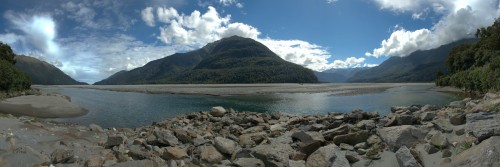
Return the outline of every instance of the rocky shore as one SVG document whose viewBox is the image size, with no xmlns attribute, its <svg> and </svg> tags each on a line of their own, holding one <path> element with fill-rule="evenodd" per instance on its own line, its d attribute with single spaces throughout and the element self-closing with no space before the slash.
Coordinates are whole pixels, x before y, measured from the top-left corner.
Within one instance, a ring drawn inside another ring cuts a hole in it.
<svg viewBox="0 0 500 167">
<path fill-rule="evenodd" d="M 389 115 L 381 117 L 378 113 L 355 110 L 349 113 L 332 113 L 316 116 L 293 116 L 276 113 L 261 113 L 241 112 L 221 107 L 213 107 L 211 111 L 195 112 L 159 122 L 142 128 L 104 129 L 96 125 L 85 126 L 67 125 L 24 117 L 17 118 L 9 116 L 0 118 L 0 162 L 0 166 L 88 166 L 92 167 L 105 166 L 166 166 L 171 167 L 194 166 L 288 166 L 292 167 L 353 166 L 405 166 L 409 167 L 426 166 L 500 166 L 500 95 L 488 93 L 481 99 L 467 99 L 453 102 L 444 107 L 414 105 L 401 107 L 392 107 Z"/>
</svg>

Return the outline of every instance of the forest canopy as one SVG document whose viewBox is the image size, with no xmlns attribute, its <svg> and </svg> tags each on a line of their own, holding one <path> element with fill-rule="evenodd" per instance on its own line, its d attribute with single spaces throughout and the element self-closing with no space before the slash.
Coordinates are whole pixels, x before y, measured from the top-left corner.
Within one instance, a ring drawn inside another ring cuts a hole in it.
<svg viewBox="0 0 500 167">
<path fill-rule="evenodd" d="M 20 91 L 30 89 L 31 81 L 28 75 L 20 70 L 14 66 L 16 62 L 15 59 L 16 54 L 12 50 L 10 46 L 6 44 L 0 43 L 0 91 L 4 91 L 8 92 L 15 91 Z"/>
</svg>

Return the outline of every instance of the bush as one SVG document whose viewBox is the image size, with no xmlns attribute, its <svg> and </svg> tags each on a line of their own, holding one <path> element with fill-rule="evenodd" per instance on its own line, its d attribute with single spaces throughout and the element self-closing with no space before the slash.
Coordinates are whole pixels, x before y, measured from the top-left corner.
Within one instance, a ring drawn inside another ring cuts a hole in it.
<svg viewBox="0 0 500 167">
<path fill-rule="evenodd" d="M 27 74 L 26 74 L 18 69 L 9 62 L 8 62 L 4 60 L 0 60 L 0 91 L 4 91 L 8 92 L 15 91 L 20 91 L 28 89 L 30 89 L 31 83 L 31 81 Z"/>
</svg>

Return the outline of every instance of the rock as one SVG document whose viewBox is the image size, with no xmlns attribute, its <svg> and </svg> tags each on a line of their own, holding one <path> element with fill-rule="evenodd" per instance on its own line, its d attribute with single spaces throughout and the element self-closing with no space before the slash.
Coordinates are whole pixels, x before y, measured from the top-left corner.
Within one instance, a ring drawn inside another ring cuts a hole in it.
<svg viewBox="0 0 500 167">
<path fill-rule="evenodd" d="M 231 154 L 235 151 L 236 151 L 238 145 L 237 144 L 235 141 L 221 137 L 216 137 L 214 140 L 214 144 L 215 146 L 221 153 L 226 154 Z"/>
<path fill-rule="evenodd" d="M 379 128 L 378 127 L 377 132 L 380 137 L 384 141 L 388 144 L 390 150 L 395 151 L 396 151 L 403 145 L 408 147 L 415 143 L 423 141 L 424 138 L 428 131 L 409 125 L 401 125 L 403 126 L 398 126 Z"/>
<path fill-rule="evenodd" d="M 360 155 L 366 154 L 367 150 L 360 148 L 361 149 L 357 149 L 356 152 Z"/>
<path fill-rule="evenodd" d="M 306 165 L 305 166 L 305 161 L 302 160 L 298 161 L 290 160 L 288 166 L 289 167 L 305 167 Z"/>
<path fill-rule="evenodd" d="M 51 158 L 51 162 L 55 164 L 60 163 L 66 163 L 71 160 L 74 156 L 74 154 L 73 150 L 69 150 L 57 149 L 53 151 L 50 156 Z"/>
<path fill-rule="evenodd" d="M 215 117 L 223 117 L 226 112 L 226 111 L 223 107 L 219 106 L 215 107 L 214 106 L 211 110 L 210 115 L 214 116 Z"/>
<path fill-rule="evenodd" d="M 354 147 L 348 144 L 342 143 L 338 146 L 343 150 L 347 150 L 351 151 L 354 150 Z"/>
<path fill-rule="evenodd" d="M 163 145 L 172 146 L 178 145 L 179 143 L 178 139 L 174 136 L 172 132 L 168 130 L 156 130 L 155 129 L 154 134 L 156 137 L 158 143 Z"/>
<path fill-rule="evenodd" d="M 370 130 L 375 128 L 376 126 L 375 121 L 373 120 L 362 120 L 356 124 L 355 127 L 362 129 Z"/>
<path fill-rule="evenodd" d="M 365 142 L 361 142 L 363 143 L 359 143 L 355 145 L 354 146 L 355 149 L 363 148 L 367 148 L 367 143 Z"/>
<path fill-rule="evenodd" d="M 382 142 L 382 141 L 379 136 L 375 135 L 371 135 L 367 140 L 366 142 L 368 145 L 372 145 L 377 144 Z"/>
<path fill-rule="evenodd" d="M 399 165 L 401 167 L 421 167 L 421 166 L 413 156 L 410 151 L 406 146 L 401 146 L 396 153 L 396 157 Z"/>
<path fill-rule="evenodd" d="M 449 106 L 455 108 L 465 108 L 466 104 L 465 102 L 460 100 L 461 101 L 456 101 L 450 102 Z"/>
<path fill-rule="evenodd" d="M 297 161 L 301 160 L 305 160 L 306 159 L 308 155 L 304 154 L 306 153 L 300 152 L 294 152 L 290 154 L 290 159 L 293 160 Z"/>
<path fill-rule="evenodd" d="M 436 116 L 434 112 L 425 112 L 423 113 L 422 113 L 420 118 L 421 122 L 430 121 L 436 117 L 434 116 Z"/>
<path fill-rule="evenodd" d="M 445 148 L 447 147 L 449 143 L 447 139 L 441 132 L 436 132 L 438 133 L 434 134 L 430 140 L 430 144 L 431 144 L 439 148 Z"/>
<path fill-rule="evenodd" d="M 302 142 L 307 142 L 313 140 L 312 136 L 308 134 L 303 131 L 301 131 L 293 133 L 291 137 L 292 137 L 292 139 L 301 141 Z"/>
<path fill-rule="evenodd" d="M 438 118 L 440 119 L 436 119 L 431 122 L 434 124 L 434 128 L 435 128 L 443 132 L 447 133 L 451 133 L 453 130 L 453 126 L 448 119 Z"/>
<path fill-rule="evenodd" d="M 478 138 L 478 141 L 482 141 L 492 136 L 500 136 L 500 115 L 498 114 L 491 113 L 487 112 L 481 112 L 477 113 L 471 113 L 467 114 L 466 118 L 467 122 L 465 126 L 465 133 L 467 134 L 471 134 Z"/>
<path fill-rule="evenodd" d="M 234 161 L 234 164 L 239 167 L 265 167 L 264 162 L 261 161 L 261 160 L 254 158 L 238 158 L 238 159 Z"/>
<path fill-rule="evenodd" d="M 130 161 L 118 163 L 113 165 L 113 167 L 145 167 L 160 166 L 151 160 L 137 160 L 135 161 Z"/>
<path fill-rule="evenodd" d="M 466 115 L 461 113 L 457 113 L 459 114 L 453 114 L 452 117 L 451 115 L 449 119 L 451 124 L 456 125 L 462 125 L 466 123 Z"/>
<path fill-rule="evenodd" d="M 147 150 L 141 146 L 137 145 L 133 145 L 129 147 L 129 150 L 128 155 L 134 159 L 135 160 L 141 160 L 145 159 L 150 158 L 152 154 Z"/>
<path fill-rule="evenodd" d="M 448 149 L 444 149 L 443 151 L 442 149 L 442 158 L 452 157 L 450 156 L 452 156 L 452 152 Z"/>
<path fill-rule="evenodd" d="M 354 163 L 358 161 L 359 161 L 359 159 L 356 153 L 349 151 L 348 152 L 347 151 L 345 155 L 346 159 L 350 162 L 348 163 Z"/>
<path fill-rule="evenodd" d="M 463 128 L 461 128 L 455 131 L 456 136 L 457 135 L 460 136 L 464 134 L 465 134 L 465 129 Z"/>
<path fill-rule="evenodd" d="M 123 136 L 117 135 L 113 135 L 115 136 L 108 136 L 106 144 L 105 143 L 106 148 L 111 148 L 115 146 L 117 146 L 124 143 L 124 139 L 125 140 Z"/>
<path fill-rule="evenodd" d="M 213 164 L 221 161 L 224 157 L 221 153 L 218 152 L 216 148 L 210 145 L 206 146 L 202 146 L 201 149 L 200 157 L 201 161 L 206 163 Z"/>
<path fill-rule="evenodd" d="M 454 157 L 451 162 L 451 166 L 457 167 L 480 166 L 489 166 L 493 167 L 496 166 L 500 166 L 500 141 L 500 136 L 493 136 L 483 141 L 479 144 L 464 151 Z"/>
<path fill-rule="evenodd" d="M 313 124 L 312 126 L 311 124 L 311 129 L 309 130 L 314 131 L 319 131 L 327 128 L 326 127 L 326 126 L 322 124 Z"/>
<path fill-rule="evenodd" d="M 346 166 L 350 166 L 349 162 L 346 158 L 344 153 L 334 144 L 331 144 L 320 148 L 309 156 L 307 159 L 306 164 L 307 167 L 329 167 Z"/>
<path fill-rule="evenodd" d="M 244 118 L 245 122 L 251 123 L 256 125 L 260 123 L 264 123 L 265 122 L 263 118 L 258 116 L 252 115 Z"/>
<path fill-rule="evenodd" d="M 402 110 L 407 110 L 408 108 L 409 107 L 397 106 L 392 106 L 390 109 L 392 113 L 396 113 L 394 112 Z"/>
<path fill-rule="evenodd" d="M 281 131 L 285 130 L 285 129 L 282 124 L 275 124 L 270 126 L 270 131 L 274 132 L 275 131 Z"/>
<path fill-rule="evenodd" d="M 328 140 L 332 140 L 335 136 L 347 134 L 348 133 L 350 128 L 349 127 L 348 125 L 344 125 L 337 127 L 338 128 L 328 130 L 322 133 L 325 139 Z"/>
<path fill-rule="evenodd" d="M 257 133 L 253 133 L 240 135 L 239 138 L 239 142 L 240 146 L 245 147 L 253 146 L 257 144 L 258 144 L 265 139 L 267 134 L 264 132 L 259 132 Z"/>
<path fill-rule="evenodd" d="M 85 161 L 85 166 L 88 167 L 101 167 L 103 164 L 103 159 L 102 161 L 101 157 L 97 156 L 92 156 L 88 157 Z"/>
<path fill-rule="evenodd" d="M 424 149 L 426 153 L 431 154 L 433 154 L 439 151 L 439 149 L 432 145 L 427 143 L 427 144 L 424 145 Z"/>
<path fill-rule="evenodd" d="M 175 135 L 177 138 L 179 140 L 184 143 L 191 143 L 197 136 L 196 134 L 192 132 L 190 134 L 190 132 L 183 129 L 178 128 L 173 130 Z"/>
<path fill-rule="evenodd" d="M 90 124 L 89 127 L 90 131 L 99 132 L 104 132 L 103 128 L 98 125 L 94 124 Z"/>
<path fill-rule="evenodd" d="M 311 141 L 303 142 L 299 143 L 299 147 L 300 151 L 306 154 L 306 155 L 310 155 L 311 154 L 323 145 L 323 142 L 319 140 L 309 140 Z"/>
<path fill-rule="evenodd" d="M 430 111 L 434 111 L 439 109 L 439 107 L 438 106 L 426 104 L 426 105 L 423 106 L 420 110 L 421 111 L 425 111 L 423 112 Z"/>
<path fill-rule="evenodd" d="M 253 153 L 252 154 L 257 158 L 263 161 L 266 167 L 270 166 L 271 167 L 278 167 L 287 166 L 289 162 L 289 153 L 290 153 L 294 152 L 293 148 L 290 145 L 286 144 L 279 143 L 276 143 L 272 144 L 265 144 L 259 145 L 253 148 L 252 149 Z"/>
<path fill-rule="evenodd" d="M 404 114 L 402 115 L 397 115 L 396 117 L 396 121 L 398 125 L 413 125 L 414 121 L 415 123 L 415 119 L 412 115 Z"/>
<path fill-rule="evenodd" d="M 186 151 L 186 149 L 184 149 L 177 147 L 165 147 L 162 156 L 163 159 L 170 160 L 177 160 L 185 158 L 189 157 Z"/>
<path fill-rule="evenodd" d="M 333 140 L 334 143 L 339 145 L 341 143 L 346 143 L 352 145 L 354 145 L 366 141 L 370 135 L 370 133 L 366 130 L 362 130 L 360 131 L 343 135 L 339 135 L 334 137 Z"/>
</svg>

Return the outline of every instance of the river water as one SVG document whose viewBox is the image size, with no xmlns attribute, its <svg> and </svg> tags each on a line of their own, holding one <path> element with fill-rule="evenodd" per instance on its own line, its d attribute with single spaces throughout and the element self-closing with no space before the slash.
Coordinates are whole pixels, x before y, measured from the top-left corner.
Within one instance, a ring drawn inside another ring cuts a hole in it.
<svg viewBox="0 0 500 167">
<path fill-rule="evenodd" d="M 131 92 L 120 92 L 101 90 L 63 87 L 44 89 L 44 91 L 55 92 L 69 96 L 73 102 L 89 110 L 87 115 L 75 118 L 54 119 L 54 120 L 72 123 L 77 123 L 83 125 L 94 123 L 106 128 L 111 127 L 138 127 L 152 124 L 152 122 L 174 117 L 177 115 L 191 112 L 204 111 L 208 111 L 214 106 L 222 106 L 225 108 L 232 108 L 239 111 L 262 112 L 281 112 L 289 114 L 306 115 L 325 114 L 329 112 L 349 112 L 355 109 L 361 109 L 365 111 L 375 111 L 382 115 L 386 115 L 390 110 L 390 106 L 405 106 L 417 104 L 445 105 L 460 98 L 452 94 L 437 92 L 429 89 L 434 86 L 428 85 L 416 85 L 391 88 L 382 92 L 344 96 L 345 95 L 334 95 L 341 92 L 309 93 L 282 93 L 249 95 L 227 96 L 190 95 L 170 94 L 151 94 Z"/>
</svg>

